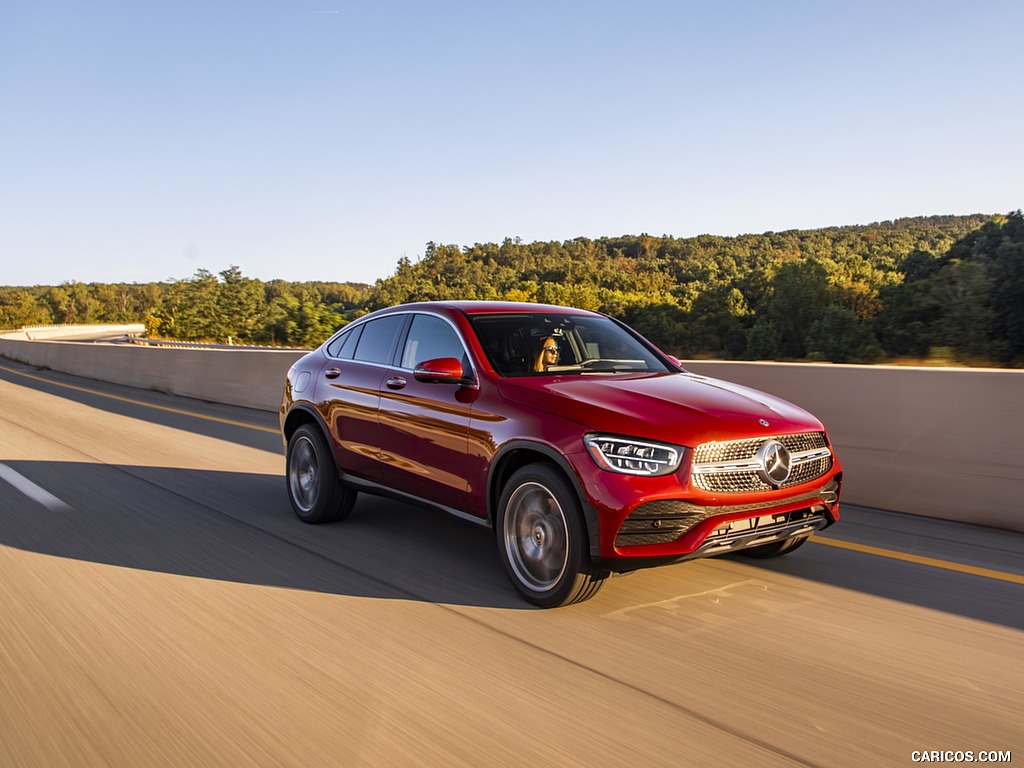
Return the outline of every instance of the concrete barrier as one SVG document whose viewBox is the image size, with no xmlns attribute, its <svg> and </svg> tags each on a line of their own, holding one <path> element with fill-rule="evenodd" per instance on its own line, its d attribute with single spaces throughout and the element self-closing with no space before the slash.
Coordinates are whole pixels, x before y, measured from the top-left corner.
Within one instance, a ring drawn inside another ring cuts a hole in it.
<svg viewBox="0 0 1024 768">
<path fill-rule="evenodd" d="M 57 370 L 89 378 L 210 401 L 276 412 L 280 405 L 285 375 L 288 369 L 305 352 L 264 349 L 176 349 L 130 345 L 100 345 L 89 343 L 21 340 L 6 334 L 0 337 L 0 356 L 30 365 Z"/>
<path fill-rule="evenodd" d="M 1024 531 L 1024 371 L 985 369 L 943 369 L 872 366 L 687 361 L 684 365 L 694 373 L 733 381 L 775 394 L 810 410 L 824 422 L 844 467 L 843 500 L 858 505 Z"/>
<path fill-rule="evenodd" d="M 686 361 L 685 366 L 694 373 L 733 381 L 775 394 L 806 408 L 824 421 L 845 469 L 844 501 L 858 505 L 1024 531 L 1024 371 L 957 369 L 931 369 L 873 366 Z M 24 340 L 8 335 L 0 336 L 0 355 L 13 360 L 96 379 L 200 399 L 270 411 L 279 408 L 285 372 L 304 352 L 254 349 L 176 349 Z"/>
</svg>

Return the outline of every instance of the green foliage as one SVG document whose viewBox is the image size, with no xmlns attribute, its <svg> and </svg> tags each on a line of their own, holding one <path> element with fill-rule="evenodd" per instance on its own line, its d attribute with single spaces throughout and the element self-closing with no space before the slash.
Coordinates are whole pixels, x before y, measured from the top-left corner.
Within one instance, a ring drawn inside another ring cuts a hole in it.
<svg viewBox="0 0 1024 768">
<path fill-rule="evenodd" d="M 402 260 L 393 276 L 377 282 L 368 309 L 417 300 L 490 299 L 563 304 L 598 310 L 623 319 L 667 351 L 682 356 L 869 362 L 891 356 L 928 355 L 933 346 L 949 346 L 962 359 L 999 355 L 1006 362 L 1023 357 L 1024 291 L 1017 270 L 1023 271 L 1020 212 L 1004 216 L 951 216 L 901 219 L 871 225 L 726 237 L 706 235 L 688 239 L 642 236 L 528 243 L 515 240 L 462 247 L 429 243 L 420 261 Z M 959 250 L 986 261 L 984 268 L 952 265 Z M 994 278 L 996 269 L 1008 277 L 1004 282 Z"/>
<path fill-rule="evenodd" d="M 1024 220 L 1018 211 L 1002 216 L 951 216 L 901 219 L 868 225 L 726 237 L 707 235 L 686 239 L 647 235 L 526 243 L 518 239 L 464 246 L 428 243 L 421 260 L 400 259 L 394 274 L 371 287 L 356 283 L 261 281 L 247 277 L 234 265 L 216 275 L 202 268 L 186 280 L 139 285 L 66 283 L 56 287 L 0 287 L 0 326 L 64 323 L 144 321 L 151 335 L 180 339 L 313 347 L 346 322 L 372 309 L 406 302 L 451 299 L 553 303 L 597 310 L 624 320 L 666 351 L 680 356 L 868 362 L 895 357 L 938 358 L 1024 364 Z"/>
<path fill-rule="evenodd" d="M 901 266 L 902 282 L 883 289 L 880 294 L 883 307 L 876 321 L 878 336 L 886 353 L 893 355 L 931 356 L 934 349 L 961 361 L 995 360 L 1005 364 L 1024 364 L 1024 217 L 1019 210 L 1004 216 L 995 216 L 953 243 L 949 249 L 936 255 L 925 251 L 913 252 Z"/>
<path fill-rule="evenodd" d="M 819 317 L 830 304 L 829 295 L 828 274 L 824 265 L 815 259 L 791 261 L 781 265 L 772 282 L 772 288 L 763 301 L 762 313 L 772 325 L 777 336 L 776 356 L 792 359 L 803 359 L 807 353 L 806 336 L 813 321 Z"/>
<path fill-rule="evenodd" d="M 93 298 L 87 286 L 81 283 L 65 283 L 59 286 L 51 288 L 44 294 L 43 299 L 49 306 L 52 315 L 56 323 L 63 324 L 88 324 L 97 322 L 100 312 L 100 303 Z"/>
<path fill-rule="evenodd" d="M 873 362 L 882 356 L 882 348 L 867 324 L 850 309 L 833 303 L 825 308 L 809 327 L 805 339 L 809 359 L 845 363 L 868 363 Z"/>
<path fill-rule="evenodd" d="M 747 321 L 752 316 L 752 312 L 742 291 L 729 282 L 710 287 L 698 294 L 692 302 L 689 324 L 691 328 L 693 348 L 687 356 L 700 355 L 720 355 L 732 358 L 743 357 L 747 346 Z"/>
<path fill-rule="evenodd" d="M 285 294 L 273 299 L 267 311 L 262 329 L 255 341 L 274 345 L 283 343 L 292 346 L 316 346 L 330 336 L 335 330 L 346 322 L 344 313 L 333 308 L 338 305 L 328 305 L 307 296 L 301 299 L 293 295 Z"/>
<path fill-rule="evenodd" d="M 232 266 L 216 275 L 202 268 L 187 280 L 142 284 L 97 284 L 66 283 L 59 286 L 0 287 L 0 328 L 11 329 L 33 325 L 143 322 L 150 336 L 182 340 L 266 344 L 292 346 L 316 346 L 349 320 L 364 312 L 370 287 L 359 283 L 262 281 L 245 277 L 237 266 Z"/>
<path fill-rule="evenodd" d="M 29 290 L 21 288 L 6 288 L 0 290 L 0 329 L 13 329 L 29 325 L 48 325 L 54 322 L 52 312 L 49 306 Z"/>
<path fill-rule="evenodd" d="M 780 356 L 781 344 L 781 336 L 774 324 L 767 316 L 762 316 L 755 323 L 750 332 L 745 359 L 760 360 L 774 360 Z"/>
<path fill-rule="evenodd" d="M 369 287 L 363 284 L 315 282 L 293 283 L 277 280 L 268 283 L 245 277 L 234 264 L 216 276 L 201 268 L 192 278 L 165 285 L 161 300 L 145 322 L 151 335 L 184 340 L 266 344 L 280 346 L 315 346 L 328 338 L 336 329 L 364 311 Z"/>
</svg>

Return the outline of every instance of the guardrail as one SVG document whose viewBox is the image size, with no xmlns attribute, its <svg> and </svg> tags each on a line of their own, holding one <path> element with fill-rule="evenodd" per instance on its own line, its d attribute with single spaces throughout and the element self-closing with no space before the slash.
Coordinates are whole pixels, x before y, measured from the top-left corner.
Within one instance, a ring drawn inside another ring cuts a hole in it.
<svg viewBox="0 0 1024 768">
<path fill-rule="evenodd" d="M 257 345 L 242 345 L 231 343 L 187 342 L 171 340 L 129 337 L 124 340 L 130 343 L 144 346 L 201 349 L 241 349 L 281 351 L 279 350 L 308 352 L 312 348 L 304 347 L 273 347 Z"/>
<path fill-rule="evenodd" d="M 92 338 L 109 336 L 122 334 L 130 336 L 145 333 L 145 326 L 139 322 L 128 324 L 97 324 L 79 325 L 67 324 L 59 325 L 27 326 L 16 330 L 0 332 L 0 338 L 12 340 L 47 340 Z"/>
<path fill-rule="evenodd" d="M 851 504 L 1024 531 L 1024 370 L 933 369 L 837 365 L 691 361 L 684 364 L 695 373 L 737 382 L 770 392 L 805 407 L 824 421 L 845 468 L 843 500 Z M 14 360 L 100 380 L 273 412 L 279 408 L 285 372 L 306 351 L 231 347 L 205 348 L 160 348 L 128 344 L 108 345 L 31 341 L 0 336 L 0 355 Z"/>
</svg>

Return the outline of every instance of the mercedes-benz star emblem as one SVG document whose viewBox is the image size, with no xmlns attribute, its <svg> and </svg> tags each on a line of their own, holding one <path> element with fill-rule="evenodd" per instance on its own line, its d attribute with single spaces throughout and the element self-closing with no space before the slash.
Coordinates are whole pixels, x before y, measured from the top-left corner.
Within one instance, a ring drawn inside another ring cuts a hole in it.
<svg viewBox="0 0 1024 768">
<path fill-rule="evenodd" d="M 761 465 L 758 474 L 765 483 L 777 488 L 787 481 L 791 473 L 791 457 L 789 452 L 778 440 L 767 441 L 758 451 L 757 458 Z"/>
</svg>

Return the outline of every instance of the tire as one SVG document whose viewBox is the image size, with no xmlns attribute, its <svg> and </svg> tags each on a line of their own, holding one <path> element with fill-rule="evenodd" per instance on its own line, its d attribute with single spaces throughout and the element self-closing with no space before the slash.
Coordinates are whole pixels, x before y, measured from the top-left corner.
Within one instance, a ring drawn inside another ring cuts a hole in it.
<svg viewBox="0 0 1024 768">
<path fill-rule="evenodd" d="M 781 556 L 790 552 L 798 548 L 805 543 L 810 536 L 799 536 L 745 549 L 738 550 L 737 554 L 750 558 L 757 559 L 766 559 Z"/>
<path fill-rule="evenodd" d="M 584 601 L 596 594 L 608 574 L 595 568 L 589 557 L 589 546 L 577 497 L 566 480 L 558 471 L 544 464 L 531 464 L 517 470 L 504 487 L 498 505 L 496 532 L 499 555 L 517 592 L 529 602 L 545 608 L 556 607 Z"/>
<path fill-rule="evenodd" d="M 304 424 L 294 432 L 287 444 L 286 476 L 289 499 L 296 514 L 303 522 L 314 524 L 337 521 L 347 516 L 354 505 L 357 492 L 341 485 L 333 456 L 321 432 L 314 424 Z"/>
</svg>

